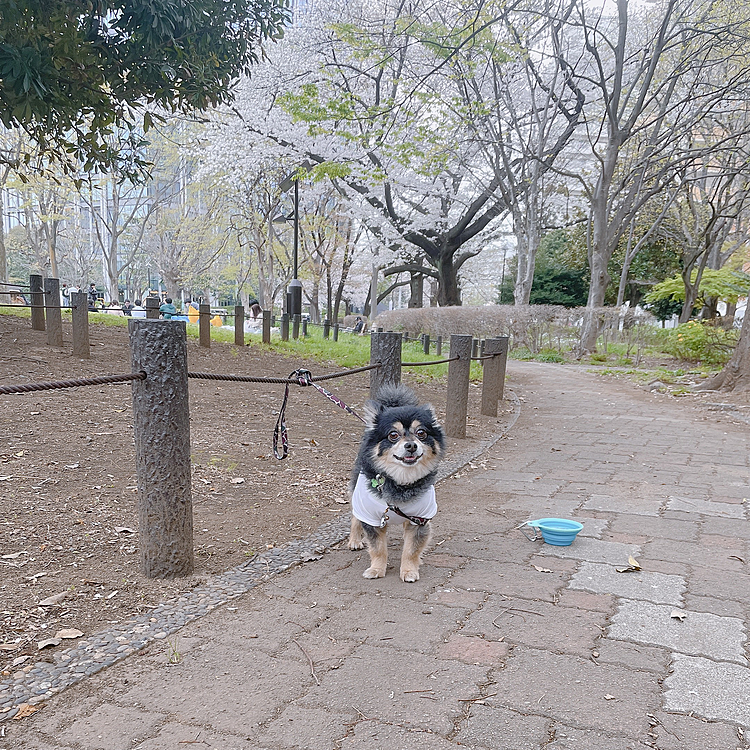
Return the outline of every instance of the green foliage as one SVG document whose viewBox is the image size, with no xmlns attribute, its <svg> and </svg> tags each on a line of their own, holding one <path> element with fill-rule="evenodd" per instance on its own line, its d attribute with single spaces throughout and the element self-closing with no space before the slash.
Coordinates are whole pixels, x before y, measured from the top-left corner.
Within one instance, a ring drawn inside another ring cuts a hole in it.
<svg viewBox="0 0 750 750">
<path fill-rule="evenodd" d="M 704 364 L 717 365 L 725 364 L 730 358 L 738 338 L 738 332 L 734 330 L 727 330 L 713 325 L 709 322 L 690 321 L 669 331 L 662 350 L 679 359 L 689 362 L 699 362 Z"/>
<path fill-rule="evenodd" d="M 588 297 L 588 285 L 585 271 L 569 269 L 559 269 L 550 267 L 535 271 L 529 304 L 538 304 L 561 305 L 567 307 L 577 307 L 585 305 Z"/>
<path fill-rule="evenodd" d="M 232 81 L 258 59 L 261 41 L 279 35 L 288 16 L 286 0 L 102 0 L 95 3 L 83 0 L 5 0 L 0 17 L 0 121 L 6 128 L 21 127 L 46 151 L 56 153 L 59 159 L 73 158 L 86 168 L 127 163 L 131 152 L 115 153 L 106 140 L 116 127 L 128 131 L 131 147 L 140 141 L 139 131 L 148 132 L 155 115 L 137 108 L 150 105 L 171 112 L 202 110 L 229 101 Z M 130 162 L 130 172 L 139 165 Z"/>
<path fill-rule="evenodd" d="M 704 269 L 699 286 L 699 296 L 696 302 L 696 306 L 701 307 L 705 304 L 705 300 L 710 297 L 717 298 L 730 303 L 736 303 L 739 296 L 747 292 L 750 276 L 726 267 L 719 270 Z M 651 303 L 666 299 L 676 302 L 683 302 L 686 296 L 685 287 L 681 276 L 677 274 L 654 286 L 650 293 L 645 297 L 645 301 Z M 691 276 L 691 283 L 695 283 L 697 276 L 697 269 L 693 269 Z"/>
</svg>

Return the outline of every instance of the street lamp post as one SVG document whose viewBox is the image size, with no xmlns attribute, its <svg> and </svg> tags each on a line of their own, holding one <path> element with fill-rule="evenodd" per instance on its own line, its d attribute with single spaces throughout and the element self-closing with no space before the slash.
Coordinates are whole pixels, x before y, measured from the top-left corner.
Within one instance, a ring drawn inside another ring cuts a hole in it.
<svg viewBox="0 0 750 750">
<path fill-rule="evenodd" d="M 294 231 L 293 254 L 293 277 L 288 287 L 290 295 L 290 316 L 301 315 L 302 309 L 302 285 L 298 278 L 299 227 L 299 182 L 296 178 L 294 181 Z"/>
</svg>

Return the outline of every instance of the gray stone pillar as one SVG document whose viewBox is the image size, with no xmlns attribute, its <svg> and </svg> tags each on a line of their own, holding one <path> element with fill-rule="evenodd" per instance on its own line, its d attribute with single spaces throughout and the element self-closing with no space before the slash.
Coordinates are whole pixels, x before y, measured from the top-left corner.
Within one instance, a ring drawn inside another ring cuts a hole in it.
<svg viewBox="0 0 750 750">
<path fill-rule="evenodd" d="M 331 323 L 329 319 L 324 319 L 323 324 L 323 339 L 329 339 L 330 335 Z"/>
<path fill-rule="evenodd" d="M 262 313 L 262 338 L 263 344 L 270 344 L 271 338 L 271 318 L 272 318 L 270 310 L 264 310 Z"/>
<path fill-rule="evenodd" d="M 301 316 L 298 314 L 294 314 L 292 317 L 293 326 L 292 324 L 292 336 L 294 340 L 299 339 L 300 334 L 300 330 Z"/>
<path fill-rule="evenodd" d="M 199 345 L 202 347 L 210 347 L 211 339 L 211 320 L 210 305 L 206 304 L 199 304 Z"/>
<path fill-rule="evenodd" d="M 485 339 L 484 356 L 497 355 L 483 361 L 483 379 L 481 413 L 488 416 L 497 416 L 497 404 L 503 397 L 503 391 L 508 345 L 508 337 Z"/>
<path fill-rule="evenodd" d="M 87 295 L 84 291 L 71 294 L 71 302 L 72 308 L 71 312 L 72 320 L 73 350 L 73 356 L 83 358 L 90 358 L 89 323 L 88 316 Z"/>
<path fill-rule="evenodd" d="M 239 346 L 244 346 L 245 344 L 244 326 L 245 316 L 244 306 L 238 304 L 234 309 L 234 343 Z"/>
<path fill-rule="evenodd" d="M 46 324 L 48 345 L 56 347 L 63 347 L 63 338 L 61 312 L 61 303 L 59 279 L 53 278 L 44 278 Z"/>
<path fill-rule="evenodd" d="M 160 308 L 159 298 L 152 296 L 148 296 L 145 301 L 146 317 L 148 319 L 159 319 L 159 306 Z"/>
<path fill-rule="evenodd" d="M 333 327 L 333 341 L 338 341 L 339 333 L 339 323 L 335 323 Z"/>
<path fill-rule="evenodd" d="M 472 335 L 453 335 L 450 339 L 450 358 L 459 357 L 459 361 L 451 361 L 449 364 L 447 390 L 445 430 L 448 436 L 462 439 L 466 437 L 466 425 L 472 345 Z"/>
<path fill-rule="evenodd" d="M 381 386 L 388 384 L 398 385 L 401 381 L 401 371 L 402 353 L 401 349 L 402 339 L 401 335 L 397 333 L 373 332 L 370 337 L 371 345 L 370 364 L 380 362 L 381 366 L 370 371 L 370 398 L 376 398 Z"/>
<path fill-rule="evenodd" d="M 281 320 L 281 337 L 282 341 L 289 341 L 289 313 L 283 313 Z"/>
<path fill-rule="evenodd" d="M 31 320 L 32 330 L 45 331 L 45 314 L 44 305 L 45 305 L 43 276 L 36 274 L 29 275 L 30 283 L 30 304 L 32 305 L 31 312 Z"/>
<path fill-rule="evenodd" d="M 442 336 L 438 335 L 436 339 L 436 356 L 440 357 L 442 354 Z"/>
<path fill-rule="evenodd" d="M 132 380 L 132 389 L 138 494 L 138 511 L 141 572 L 149 578 L 170 578 L 193 573 L 193 538 L 186 329 L 184 321 L 130 319 L 128 324 L 131 348 L 132 371 L 146 371 L 146 380 Z"/>
</svg>

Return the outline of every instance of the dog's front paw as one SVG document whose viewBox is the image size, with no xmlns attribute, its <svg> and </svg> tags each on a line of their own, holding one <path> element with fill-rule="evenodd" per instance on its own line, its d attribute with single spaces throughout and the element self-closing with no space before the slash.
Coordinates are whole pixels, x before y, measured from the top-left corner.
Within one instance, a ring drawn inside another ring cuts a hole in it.
<svg viewBox="0 0 750 750">
<path fill-rule="evenodd" d="M 400 577 L 403 582 L 414 582 L 420 579 L 419 573 L 418 569 L 401 569 L 400 573 Z"/>
<path fill-rule="evenodd" d="M 373 567 L 370 567 L 364 571 L 363 576 L 368 579 L 372 579 L 383 578 L 386 573 L 385 569 Z"/>
<path fill-rule="evenodd" d="M 365 545 L 363 539 L 355 539 L 349 538 L 347 546 L 349 550 L 360 550 L 364 549 Z"/>
</svg>

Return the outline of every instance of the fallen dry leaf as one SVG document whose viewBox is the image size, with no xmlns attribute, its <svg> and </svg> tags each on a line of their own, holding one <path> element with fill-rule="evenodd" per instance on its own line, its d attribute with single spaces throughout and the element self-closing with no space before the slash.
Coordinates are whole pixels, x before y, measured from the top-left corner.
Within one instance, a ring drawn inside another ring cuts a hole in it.
<svg viewBox="0 0 750 750">
<path fill-rule="evenodd" d="M 538 572 L 545 573 L 553 573 L 554 571 L 550 569 L 541 567 L 535 565 L 533 566 Z"/>
<path fill-rule="evenodd" d="M 19 705 L 18 710 L 14 718 L 17 720 L 25 718 L 29 716 L 37 711 L 44 706 L 43 704 L 33 705 L 27 703 L 23 703 Z"/>
<path fill-rule="evenodd" d="M 29 554 L 25 551 L 21 551 L 19 552 L 2 555 L 2 559 L 16 559 L 22 555 Z"/>
<path fill-rule="evenodd" d="M 114 527 L 114 531 L 119 534 L 120 533 L 134 534 L 135 530 L 131 528 L 122 526 L 117 526 L 119 527 Z"/>
<path fill-rule="evenodd" d="M 73 628 L 69 628 L 65 629 L 62 629 L 55 633 L 55 639 L 75 639 L 83 636 L 85 634 L 83 632 L 77 629 Z"/>
<path fill-rule="evenodd" d="M 604 698 L 606 699 L 604 700 L 615 700 L 616 698 L 616 697 L 610 694 L 605 694 Z"/>
<path fill-rule="evenodd" d="M 684 621 L 686 617 L 686 613 L 680 610 L 674 608 L 670 614 L 671 618 L 679 620 L 680 622 Z"/>
<path fill-rule="evenodd" d="M 60 638 L 54 637 L 56 638 L 50 638 L 37 642 L 38 650 L 41 650 L 45 648 L 59 645 L 61 642 Z"/>
<path fill-rule="evenodd" d="M 641 565 L 632 555 L 628 557 L 629 566 L 621 568 L 616 568 L 616 571 L 621 573 L 630 572 L 635 572 L 641 570 Z"/>
<path fill-rule="evenodd" d="M 66 597 L 68 592 L 64 591 L 54 595 L 52 595 L 39 602 L 39 606 L 54 606 L 58 604 L 63 601 Z"/>
<path fill-rule="evenodd" d="M 235 477 L 230 480 L 230 483 L 234 485 L 241 484 L 245 482 L 245 479 L 241 477 Z"/>
</svg>

